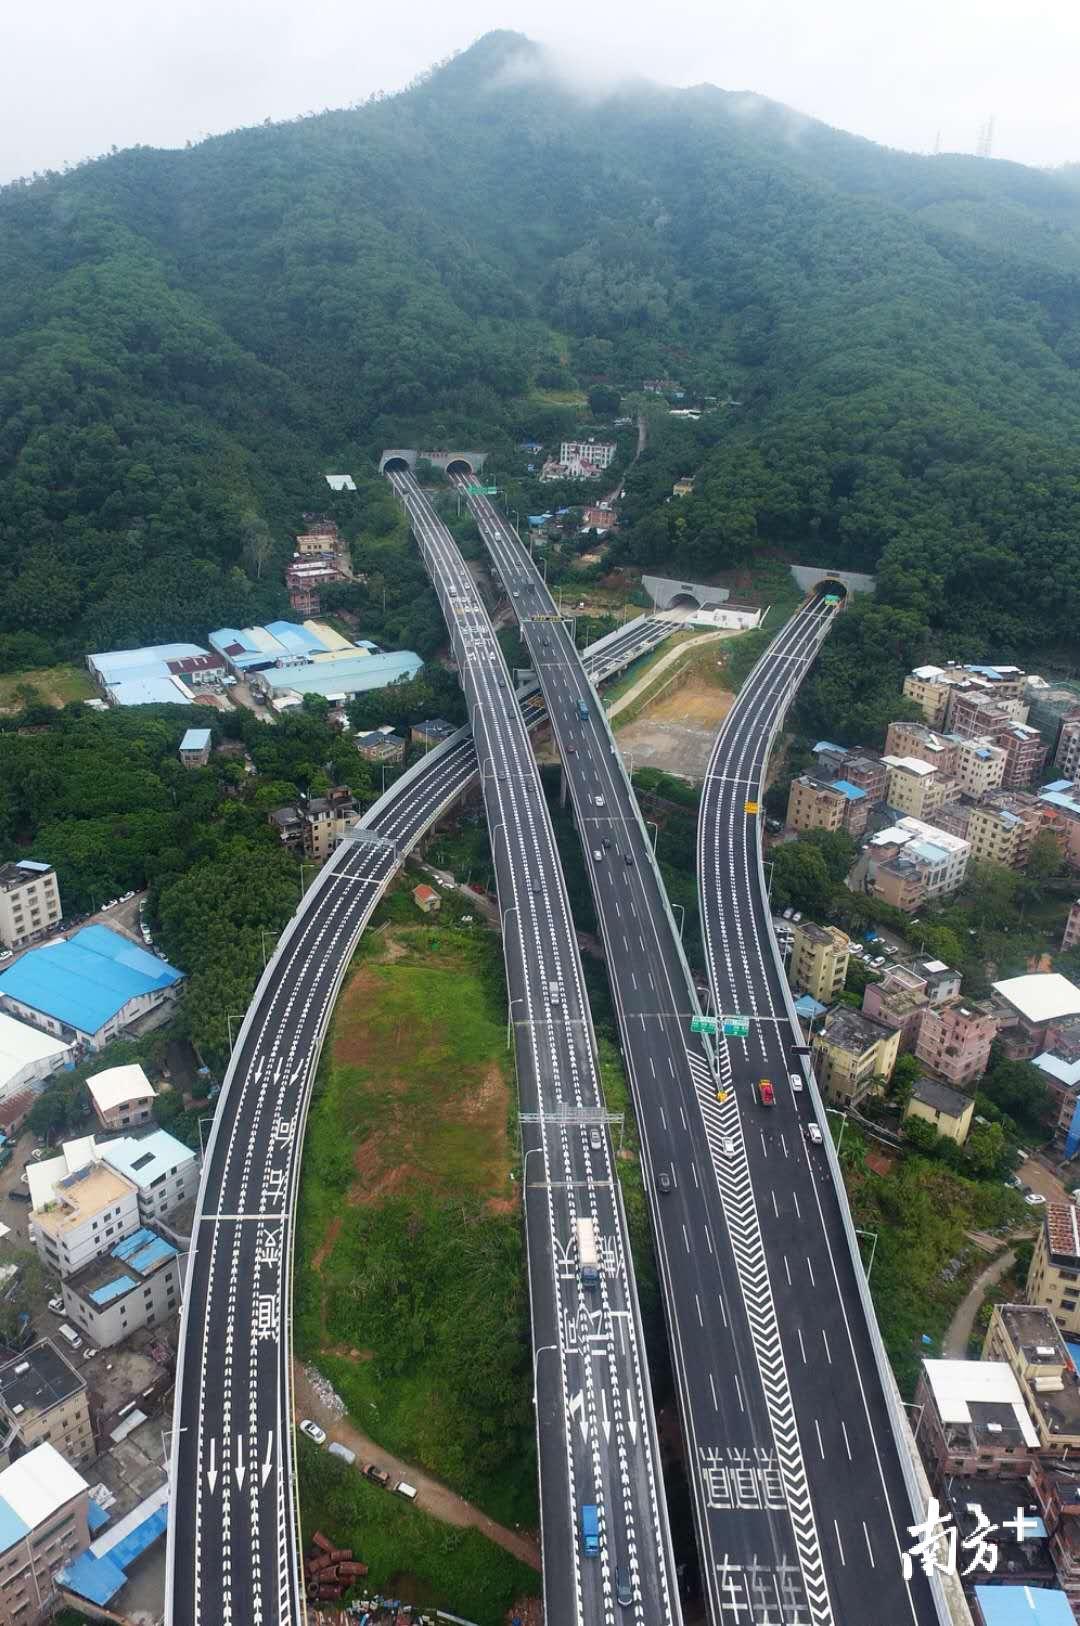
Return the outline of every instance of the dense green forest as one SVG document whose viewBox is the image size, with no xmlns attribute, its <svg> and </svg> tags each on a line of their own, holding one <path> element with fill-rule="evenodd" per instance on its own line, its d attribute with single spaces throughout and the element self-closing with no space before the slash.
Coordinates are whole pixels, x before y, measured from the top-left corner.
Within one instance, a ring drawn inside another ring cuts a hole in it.
<svg viewBox="0 0 1080 1626">
<path fill-rule="evenodd" d="M 1080 600 L 1080 189 L 1071 170 L 1049 175 L 984 159 L 892 153 L 759 100 L 706 87 L 680 92 L 640 83 L 587 101 L 560 84 L 540 50 L 516 35 L 492 34 L 400 95 L 350 109 L 212 138 L 180 152 L 138 148 L 0 191 L 0 538 L 9 567 L 0 634 L 37 633 L 54 656 L 156 637 L 195 635 L 283 608 L 280 567 L 305 510 L 331 511 L 362 549 L 386 532 L 371 461 L 384 445 L 486 445 L 497 477 L 532 495 L 518 438 L 554 439 L 581 424 L 573 392 L 593 390 L 593 415 L 653 377 L 672 378 L 712 409 L 689 426 L 658 416 L 648 450 L 629 476 L 623 557 L 703 575 L 767 552 L 878 572 L 889 645 L 949 640 L 956 651 L 1046 648 L 1074 660 Z M 330 498 L 321 474 L 336 465 L 363 478 L 357 497 Z M 668 504 L 672 472 L 699 475 L 692 497 Z"/>
</svg>

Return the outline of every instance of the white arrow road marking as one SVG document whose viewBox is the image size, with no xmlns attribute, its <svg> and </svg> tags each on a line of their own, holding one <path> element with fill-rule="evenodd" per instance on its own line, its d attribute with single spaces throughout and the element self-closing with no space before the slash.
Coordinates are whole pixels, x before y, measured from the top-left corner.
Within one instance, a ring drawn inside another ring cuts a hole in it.
<svg viewBox="0 0 1080 1626">
<path fill-rule="evenodd" d="M 582 1390 L 578 1390 L 571 1399 L 569 1406 L 571 1416 L 577 1414 L 584 1444 L 588 1441 L 589 1424 L 584 1414 L 585 1398 Z"/>
<path fill-rule="evenodd" d="M 600 1396 L 602 1415 L 602 1425 L 606 1444 L 610 1442 L 611 1425 L 608 1413 L 606 1390 L 601 1386 L 600 1392 Z"/>
<path fill-rule="evenodd" d="M 246 1473 L 246 1469 L 243 1460 L 243 1436 L 237 1434 L 236 1441 L 236 1452 L 237 1458 L 236 1475 L 238 1486 L 242 1490 L 244 1480 Z"/>
<path fill-rule="evenodd" d="M 207 1471 L 207 1478 L 211 1495 L 214 1492 L 218 1476 L 218 1471 L 216 1467 L 216 1439 L 212 1437 L 210 1441 L 210 1465 Z"/>
<path fill-rule="evenodd" d="M 627 1397 L 627 1423 L 631 1436 L 632 1442 L 636 1445 L 638 1424 L 634 1408 L 634 1398 L 629 1384 L 626 1391 Z"/>
<path fill-rule="evenodd" d="M 304 1071 L 305 1063 L 302 1063 L 296 1067 L 290 1077 L 289 1084 L 295 1084 Z"/>
<path fill-rule="evenodd" d="M 260 1055 L 257 1060 L 256 1064 L 252 1071 L 252 1081 L 257 1084 L 262 1074 L 265 1063 L 265 1058 Z"/>
<path fill-rule="evenodd" d="M 278 1086 L 284 1065 L 284 1056 L 279 1056 L 274 1074 L 273 1083 L 276 1088 Z"/>
<path fill-rule="evenodd" d="M 272 1468 L 272 1462 L 274 1438 L 272 1432 L 268 1432 L 267 1439 L 266 1455 L 262 1467 L 262 1477 L 261 1482 L 264 1487 Z"/>
</svg>

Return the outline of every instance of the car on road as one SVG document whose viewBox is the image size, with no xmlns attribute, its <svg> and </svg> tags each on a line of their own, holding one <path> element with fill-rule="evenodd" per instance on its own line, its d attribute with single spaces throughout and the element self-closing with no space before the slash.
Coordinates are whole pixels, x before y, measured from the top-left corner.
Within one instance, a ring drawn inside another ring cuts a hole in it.
<svg viewBox="0 0 1080 1626">
<path fill-rule="evenodd" d="M 64 1313 L 64 1305 L 62 1297 L 57 1296 L 48 1300 L 47 1308 L 54 1314 L 61 1315 Z"/>
<path fill-rule="evenodd" d="M 806 1135 L 810 1142 L 816 1145 L 822 1144 L 823 1137 L 819 1126 L 815 1123 L 811 1122 L 806 1125 Z"/>
<path fill-rule="evenodd" d="M 9 949 L 3 949 L 0 953 L 0 962 L 12 957 L 12 951 Z"/>
<path fill-rule="evenodd" d="M 309 1419 L 301 1419 L 299 1426 L 300 1431 L 320 1447 L 326 1440 L 326 1432 L 318 1425 Z"/>
<path fill-rule="evenodd" d="M 121 895 L 119 902 L 122 903 L 129 901 L 135 896 L 135 892 L 132 890 Z"/>
<path fill-rule="evenodd" d="M 610 838 L 606 837 L 602 838 L 601 844 L 604 850 L 610 850 L 612 844 Z"/>
<path fill-rule="evenodd" d="M 771 1107 L 775 1105 L 775 1092 L 772 1082 L 767 1078 L 763 1078 L 758 1081 L 757 1089 L 759 1101 L 762 1106 Z"/>
<path fill-rule="evenodd" d="M 1033 1207 L 1045 1205 L 1047 1198 L 1042 1194 L 1034 1191 L 1030 1191 L 1025 1194 L 1024 1200 L 1026 1204 Z"/>
<path fill-rule="evenodd" d="M 673 1188 L 671 1178 L 669 1174 L 665 1172 L 660 1172 L 657 1176 L 657 1187 L 659 1192 L 663 1194 L 669 1194 Z"/>
<path fill-rule="evenodd" d="M 343 1444 L 338 1442 L 331 1442 L 328 1447 L 328 1453 L 337 1457 L 351 1465 L 356 1462 L 356 1453 Z"/>
<path fill-rule="evenodd" d="M 602 1135 L 598 1126 L 592 1126 L 589 1131 L 589 1144 L 591 1149 L 597 1151 L 602 1150 Z"/>
<path fill-rule="evenodd" d="M 625 863 L 628 865 L 633 865 L 634 861 L 632 853 L 627 852 L 625 856 Z"/>
<path fill-rule="evenodd" d="M 603 851 L 599 848 L 593 850 L 593 860 L 598 863 L 603 860 Z"/>
<path fill-rule="evenodd" d="M 593 800 L 596 807 L 601 808 L 605 806 L 605 800 L 603 796 L 598 794 L 594 796 Z"/>
<path fill-rule="evenodd" d="M 719 1141 L 721 1153 L 725 1156 L 734 1156 L 736 1152 L 736 1146 L 735 1137 L 728 1135 L 722 1135 Z"/>
<path fill-rule="evenodd" d="M 30 1193 L 19 1189 L 14 1189 L 8 1193 L 9 1199 L 23 1203 L 30 1204 L 32 1200 Z"/>
<path fill-rule="evenodd" d="M 630 1607 L 633 1602 L 633 1589 L 629 1569 L 624 1566 L 617 1566 L 615 1572 L 615 1584 L 616 1598 L 620 1607 Z"/>
<path fill-rule="evenodd" d="M 804 1087 L 804 1082 L 801 1074 L 795 1072 L 789 1073 L 789 1079 L 792 1091 L 797 1093 L 803 1091 Z"/>
<path fill-rule="evenodd" d="M 390 1488 L 390 1474 L 378 1465 L 373 1463 L 365 1466 L 363 1473 L 368 1479 L 384 1488 Z"/>
</svg>

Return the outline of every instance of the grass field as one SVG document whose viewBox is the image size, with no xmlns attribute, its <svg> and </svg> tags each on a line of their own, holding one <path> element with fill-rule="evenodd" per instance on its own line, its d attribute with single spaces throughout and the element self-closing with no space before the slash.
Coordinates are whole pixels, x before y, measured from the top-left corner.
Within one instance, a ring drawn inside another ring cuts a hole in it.
<svg viewBox="0 0 1080 1626">
<path fill-rule="evenodd" d="M 96 691 L 87 671 L 79 666 L 65 664 L 52 667 L 0 675 L 0 713 L 20 711 L 25 703 L 24 695 L 18 692 L 33 690 L 33 703 L 61 707 L 71 702 L 87 700 L 95 696 Z"/>
<path fill-rule="evenodd" d="M 440 1606 L 483 1626 L 502 1626 L 512 1603 L 537 1592 L 537 1575 L 476 1531 L 453 1528 L 436 1521 L 399 1498 L 365 1481 L 356 1470 L 330 1457 L 301 1437 L 298 1441 L 300 1503 L 305 1546 L 318 1528 L 337 1544 L 353 1548 L 354 1555 L 370 1567 L 364 1588 L 428 1607 Z"/>
<path fill-rule="evenodd" d="M 501 951 L 493 935 L 430 924 L 392 925 L 368 938 L 336 1012 L 332 1042 L 309 1119 L 301 1193 L 295 1328 L 296 1352 L 318 1365 L 342 1395 L 358 1425 L 396 1454 L 421 1464 L 499 1520 L 532 1526 L 536 1516 L 526 1285 L 514 1162 L 514 1097 L 506 1043 Z"/>
<path fill-rule="evenodd" d="M 530 403 L 547 406 L 563 406 L 583 409 L 587 404 L 587 395 L 582 390 L 563 390 L 535 388 L 528 398 Z"/>
</svg>

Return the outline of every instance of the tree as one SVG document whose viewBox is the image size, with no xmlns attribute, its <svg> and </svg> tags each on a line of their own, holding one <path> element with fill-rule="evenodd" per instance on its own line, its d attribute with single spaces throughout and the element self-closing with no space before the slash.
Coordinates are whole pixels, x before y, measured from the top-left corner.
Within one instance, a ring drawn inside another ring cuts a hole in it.
<svg viewBox="0 0 1080 1626">
<path fill-rule="evenodd" d="M 973 1173 L 981 1177 L 987 1177 L 1004 1171 L 1009 1161 L 1009 1154 L 1004 1132 L 1000 1124 L 976 1125 L 971 1130 L 964 1148 L 967 1160 Z"/>
<path fill-rule="evenodd" d="M 598 384 L 589 389 L 588 395 L 589 409 L 596 418 L 612 418 L 620 414 L 621 398 L 618 390 L 608 385 Z"/>
<path fill-rule="evenodd" d="M 255 568 L 257 579 L 261 579 L 263 567 L 272 558 L 274 551 L 273 537 L 268 524 L 259 516 L 254 514 L 247 517 L 243 524 L 243 547 L 245 556 Z"/>
<path fill-rule="evenodd" d="M 914 1085 L 922 1074 L 922 1068 L 917 1058 L 908 1051 L 898 1056 L 889 1082 L 888 1091 L 889 1097 L 902 1106 L 906 1106 Z"/>
<path fill-rule="evenodd" d="M 998 1109 L 1009 1116 L 1031 1134 L 1040 1137 L 1046 1133 L 1046 1122 L 1050 1106 L 1050 1097 L 1043 1073 L 1028 1062 L 1013 1061 L 997 1053 L 995 1048 L 991 1065 L 981 1084 L 981 1090 Z"/>
</svg>

